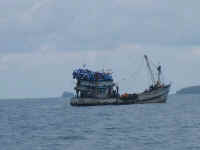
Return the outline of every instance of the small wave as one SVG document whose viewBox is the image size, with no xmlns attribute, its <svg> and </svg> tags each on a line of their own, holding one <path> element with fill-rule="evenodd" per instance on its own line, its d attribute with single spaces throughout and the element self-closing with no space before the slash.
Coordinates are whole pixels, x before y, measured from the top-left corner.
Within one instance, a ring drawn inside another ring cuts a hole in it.
<svg viewBox="0 0 200 150">
<path fill-rule="evenodd" d="M 68 140 L 85 140 L 87 139 L 83 136 L 79 135 L 72 135 L 68 136 L 58 136 L 57 139 Z"/>
</svg>

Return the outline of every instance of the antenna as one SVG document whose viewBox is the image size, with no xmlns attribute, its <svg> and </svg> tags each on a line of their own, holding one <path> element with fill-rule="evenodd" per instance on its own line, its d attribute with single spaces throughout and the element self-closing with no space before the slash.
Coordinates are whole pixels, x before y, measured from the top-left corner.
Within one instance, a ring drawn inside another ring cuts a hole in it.
<svg viewBox="0 0 200 150">
<path fill-rule="evenodd" d="M 86 66 L 86 64 L 81 65 L 83 66 L 84 69 Z"/>
</svg>

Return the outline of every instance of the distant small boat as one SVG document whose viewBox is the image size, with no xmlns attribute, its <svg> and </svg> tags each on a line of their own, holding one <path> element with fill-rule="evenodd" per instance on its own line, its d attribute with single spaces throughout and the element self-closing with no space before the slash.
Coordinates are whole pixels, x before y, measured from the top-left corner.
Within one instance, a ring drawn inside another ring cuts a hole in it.
<svg viewBox="0 0 200 150">
<path fill-rule="evenodd" d="M 162 83 L 160 77 L 162 72 L 160 64 L 157 68 L 156 67 L 158 74 L 158 79 L 156 80 L 149 61 L 148 56 L 144 55 L 145 60 L 151 77 L 152 83 L 148 90 L 143 91 L 145 92 L 132 94 L 125 93 L 121 95 L 119 93 L 119 87 L 118 85 L 114 83 L 114 81 L 110 72 L 93 72 L 87 69 L 83 69 L 75 70 L 73 73 L 73 78 L 77 80 L 76 87 L 74 88 L 76 92 L 76 96 L 71 99 L 70 104 L 73 106 L 85 106 L 106 105 L 120 105 L 135 104 L 156 103 L 163 103 L 167 101 L 167 98 L 170 90 L 171 84 L 166 84 Z"/>
</svg>

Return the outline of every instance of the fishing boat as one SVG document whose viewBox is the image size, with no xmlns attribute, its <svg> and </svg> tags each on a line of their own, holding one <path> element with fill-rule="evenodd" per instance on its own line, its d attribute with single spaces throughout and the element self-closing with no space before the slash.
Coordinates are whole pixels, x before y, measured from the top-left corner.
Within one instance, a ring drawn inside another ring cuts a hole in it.
<svg viewBox="0 0 200 150">
<path fill-rule="evenodd" d="M 104 72 L 106 71 L 98 72 L 94 72 L 90 70 L 86 69 L 80 69 L 73 71 L 73 77 L 76 81 L 75 92 L 75 96 L 71 99 L 70 104 L 73 106 L 84 106 L 107 105 L 121 105 L 134 104 L 157 103 L 165 103 L 167 100 L 168 95 L 170 90 L 171 84 L 166 84 L 162 82 L 161 81 L 161 76 L 162 72 L 161 65 L 156 66 L 157 74 L 158 78 L 156 79 L 151 66 L 147 55 L 144 55 L 145 61 L 149 72 L 151 77 L 152 84 L 144 92 L 138 93 L 125 93 L 120 95 L 119 92 L 119 85 L 114 82 L 111 72 Z"/>
</svg>

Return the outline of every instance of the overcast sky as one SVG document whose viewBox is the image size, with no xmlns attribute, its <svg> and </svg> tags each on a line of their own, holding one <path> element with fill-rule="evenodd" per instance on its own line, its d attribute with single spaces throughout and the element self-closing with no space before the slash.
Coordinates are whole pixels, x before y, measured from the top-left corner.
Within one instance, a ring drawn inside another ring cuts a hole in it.
<svg viewBox="0 0 200 150">
<path fill-rule="evenodd" d="M 100 70 L 103 68 L 114 70 L 114 78 L 119 82 L 121 91 L 140 91 L 144 89 L 148 81 L 143 56 L 145 54 L 149 55 L 156 64 L 161 63 L 163 66 L 165 80 L 173 82 L 172 93 L 183 87 L 200 84 L 200 72 L 199 68 L 200 64 L 200 32 L 199 28 L 200 24 L 199 16 L 200 12 L 200 1 L 196 0 L 171 0 L 167 1 L 153 0 L 101 0 L 97 1 L 91 0 L 75 0 L 71 1 L 61 0 L 22 0 L 18 1 L 8 0 L 4 1 L 0 0 L 0 98 L 42 97 L 56 96 L 60 96 L 64 90 L 72 91 L 74 82 L 71 75 L 73 69 L 79 68 L 85 63 L 89 69 Z"/>
</svg>

